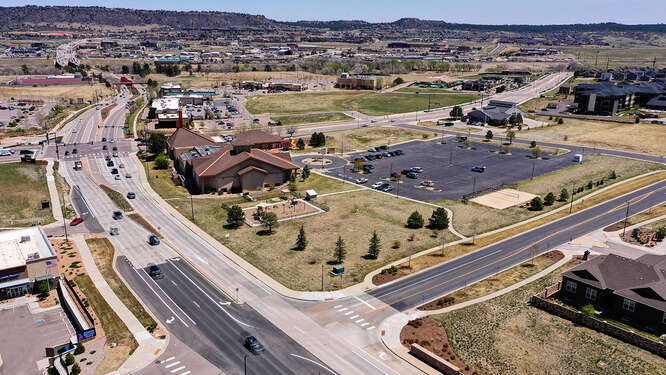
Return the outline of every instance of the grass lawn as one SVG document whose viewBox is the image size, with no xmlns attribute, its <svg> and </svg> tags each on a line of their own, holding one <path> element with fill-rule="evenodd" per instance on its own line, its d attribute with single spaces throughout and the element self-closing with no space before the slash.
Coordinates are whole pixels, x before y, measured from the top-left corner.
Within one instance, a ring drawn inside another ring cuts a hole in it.
<svg viewBox="0 0 666 375">
<path fill-rule="evenodd" d="M 96 93 L 102 96 L 110 96 L 114 91 L 101 84 L 90 85 L 85 84 L 81 85 L 59 85 L 34 87 L 28 86 L 22 87 L 0 86 L 0 97 L 5 97 L 43 99 L 62 98 L 66 99 L 83 98 L 84 101 L 93 100 Z"/>
<path fill-rule="evenodd" d="M 320 123 L 327 122 L 340 121 L 353 120 L 353 118 L 343 113 L 335 112 L 330 113 L 324 113 L 312 114 L 300 115 L 282 116 L 278 116 L 272 117 L 273 121 L 277 122 L 279 121 L 281 125 L 296 125 L 312 123 Z"/>
<path fill-rule="evenodd" d="M 181 82 L 185 88 L 196 87 L 216 87 L 237 82 L 251 80 L 255 81 L 273 79 L 290 79 L 295 80 L 300 79 L 311 80 L 334 81 L 338 77 L 318 74 L 313 74 L 306 72 L 269 72 L 259 71 L 249 72 L 203 73 L 194 73 L 191 75 L 185 71 L 180 76 L 173 77 L 169 77 L 163 74 L 153 73 L 145 77 L 160 82 Z"/>
<path fill-rule="evenodd" d="M 432 207 L 402 199 L 392 197 L 373 191 L 365 190 L 316 198 L 316 205 L 329 208 L 328 212 L 301 219 L 282 222 L 272 235 L 260 235 L 261 227 L 251 228 L 246 226 L 233 230 L 225 229 L 226 213 L 220 206 L 220 199 L 194 199 L 195 223 L 232 250 L 282 284 L 296 290 L 321 290 L 322 264 L 325 272 L 325 289 L 330 290 L 348 286 L 360 282 L 367 273 L 388 263 L 422 250 L 433 247 L 441 242 L 441 238 L 432 237 L 432 231 L 427 229 L 413 230 L 405 227 L 406 219 L 412 211 L 417 210 L 427 219 L 433 211 Z M 346 241 L 347 255 L 344 262 L 346 273 L 342 280 L 329 276 L 328 272 L 332 269 L 333 251 L 338 234 Z M 367 253 L 369 239 L 374 229 L 381 238 L 382 248 L 378 260 L 368 260 L 361 257 Z M 303 251 L 292 250 L 301 224 L 304 226 L 309 246 Z M 185 217 L 190 217 L 189 201 L 178 204 L 171 202 Z M 457 238 L 446 232 L 448 242 Z M 399 241 L 399 247 L 394 249 L 394 241 Z M 415 237 L 408 241 L 411 234 Z"/>
<path fill-rule="evenodd" d="M 554 102 L 567 101 L 573 101 L 574 97 L 573 95 L 554 95 L 558 93 L 556 92 L 551 95 L 546 94 L 544 97 L 538 97 L 530 100 L 520 105 L 519 104 L 519 108 L 525 112 L 537 112 L 545 109 L 548 103 Z"/>
<path fill-rule="evenodd" d="M 87 275 L 80 275 L 75 277 L 74 281 L 81 290 L 100 321 L 105 335 L 107 339 L 107 345 L 105 345 L 105 356 L 103 361 L 96 370 L 96 373 L 104 374 L 118 369 L 138 346 L 137 342 L 127 327 L 114 311 L 107 303 Z M 118 344 L 114 349 L 109 346 L 112 342 Z"/>
<path fill-rule="evenodd" d="M 50 201 L 49 193 L 46 180 L 46 166 L 34 165 L 25 165 L 18 163 L 5 163 L 0 165 L 0 174 L 2 182 L 0 186 L 0 227 L 30 226 L 39 222 L 44 225 L 54 221 L 51 208 L 41 209 L 42 200 Z"/>
<path fill-rule="evenodd" d="M 326 147 L 331 147 L 340 148 L 344 142 L 344 151 L 347 152 L 365 150 L 372 147 L 403 142 L 411 140 L 424 140 L 433 138 L 436 134 L 428 132 L 394 127 L 392 126 L 382 126 L 380 127 L 369 127 L 338 131 L 325 133 L 326 137 Z M 305 150 L 296 152 L 310 152 L 321 149 L 307 147 Z"/>
<path fill-rule="evenodd" d="M 591 121 L 565 118 L 563 125 L 557 125 L 552 121 L 548 121 L 548 117 L 537 116 L 539 121 L 547 121 L 554 125 L 516 132 L 517 138 L 529 140 L 564 143 L 570 143 L 590 147 L 611 148 L 657 155 L 666 155 L 666 129 L 663 125 L 649 124 L 625 124 L 609 122 Z"/>
<path fill-rule="evenodd" d="M 160 195 L 164 199 L 184 197 L 188 197 L 188 191 L 184 187 L 175 185 L 171 178 L 171 172 L 167 169 L 156 169 L 154 161 L 155 155 L 139 154 L 138 157 L 142 162 L 149 182 L 153 190 Z M 145 155 L 146 161 L 143 160 Z"/>
<path fill-rule="evenodd" d="M 423 88 L 416 86 L 411 86 L 409 87 L 405 87 L 397 90 L 397 92 L 416 93 L 433 94 L 437 94 L 456 93 L 450 88 Z"/>
<path fill-rule="evenodd" d="M 103 276 L 111 288 L 123 303 L 137 318 L 141 322 L 143 326 L 150 330 L 157 325 L 151 315 L 146 312 L 142 305 L 138 302 L 136 298 L 119 277 L 113 269 L 114 255 L 114 247 L 107 238 L 93 238 L 85 240 L 92 253 L 94 260 Z"/>
<path fill-rule="evenodd" d="M 133 208 L 124 195 L 117 191 L 116 191 L 105 185 L 100 185 L 100 187 L 115 204 L 118 208 L 125 212 L 133 211 Z"/>
<path fill-rule="evenodd" d="M 253 96 L 249 98 L 246 107 L 252 114 L 269 113 L 303 113 L 325 111 L 336 111 L 355 110 L 368 115 L 382 115 L 417 111 L 428 109 L 428 95 L 415 95 L 393 93 L 381 94 L 370 92 L 347 92 L 297 94 L 262 96 Z M 439 94 L 431 98 L 431 107 L 441 107 L 469 102 L 476 99 L 477 95 L 459 94 Z"/>
<path fill-rule="evenodd" d="M 527 179 L 507 187 L 535 194 L 544 197 L 548 192 L 552 192 L 557 196 L 562 188 L 566 188 L 570 195 L 572 185 L 578 186 L 585 185 L 589 181 L 597 181 L 608 176 L 611 170 L 616 170 L 617 180 L 606 180 L 604 185 L 585 190 L 582 194 L 587 194 L 613 183 L 654 170 L 664 169 L 663 165 L 624 158 L 604 155 L 586 155 L 582 164 L 573 165 L 569 167 L 536 177 L 532 180 Z M 491 208 L 471 202 L 465 204 L 459 201 L 442 200 L 433 202 L 453 210 L 454 228 L 464 235 L 473 235 L 475 222 L 477 233 L 482 233 L 522 221 L 559 207 L 567 203 L 557 201 L 551 206 L 545 206 L 543 211 L 532 211 L 514 206 L 501 210 Z M 576 198 L 582 196 L 577 193 Z"/>
<path fill-rule="evenodd" d="M 558 251 L 554 251 L 536 257 L 517 266 L 510 268 L 495 275 L 487 278 L 467 287 L 454 292 L 439 300 L 434 301 L 424 305 L 426 310 L 438 309 L 444 307 L 445 298 L 454 298 L 448 305 L 456 304 L 482 297 L 506 288 L 530 277 L 544 270 L 563 258 L 563 254 Z"/>
<path fill-rule="evenodd" d="M 72 219 L 76 215 L 76 211 L 71 203 L 69 196 L 71 188 L 64 178 L 58 173 L 58 170 L 60 165 L 59 161 L 55 161 L 53 167 L 55 181 L 58 192 L 58 196 L 61 202 L 61 206 L 63 211 L 63 216 L 67 219 Z"/>
<path fill-rule="evenodd" d="M 575 324 L 528 305 L 528 297 L 561 279 L 560 273 L 574 265 L 570 263 L 551 274 L 512 292 L 485 302 L 447 313 L 432 317 L 443 324 L 454 352 L 464 362 L 489 374 L 603 374 L 607 375 L 646 374 L 666 374 L 663 359 L 648 352 L 603 334 Z"/>
</svg>

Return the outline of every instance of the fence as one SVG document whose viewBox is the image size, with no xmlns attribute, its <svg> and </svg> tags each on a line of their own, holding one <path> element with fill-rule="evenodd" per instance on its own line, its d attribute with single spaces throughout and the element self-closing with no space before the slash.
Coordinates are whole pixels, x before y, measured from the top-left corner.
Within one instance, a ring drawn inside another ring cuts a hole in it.
<svg viewBox="0 0 666 375">
<path fill-rule="evenodd" d="M 422 361 L 444 374 L 449 375 L 461 375 L 462 373 L 459 368 L 455 366 L 451 363 L 443 359 L 426 349 L 417 344 L 413 343 L 410 348 L 410 353 Z"/>
<path fill-rule="evenodd" d="M 559 282 L 558 284 L 547 288 L 543 291 L 530 297 L 529 303 L 533 306 L 568 320 L 576 324 L 585 326 L 646 350 L 662 357 L 666 359 L 666 346 L 662 343 L 648 338 L 598 319 L 570 309 L 561 305 L 546 300 L 546 295 L 552 295 L 559 291 Z"/>
</svg>

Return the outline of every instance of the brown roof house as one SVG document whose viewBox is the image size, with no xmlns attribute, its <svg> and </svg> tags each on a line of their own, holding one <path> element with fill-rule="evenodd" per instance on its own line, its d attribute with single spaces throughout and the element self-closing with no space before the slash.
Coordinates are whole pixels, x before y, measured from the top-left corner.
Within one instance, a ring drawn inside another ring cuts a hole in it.
<svg viewBox="0 0 666 375">
<path fill-rule="evenodd" d="M 610 254 L 596 257 L 564 272 L 560 294 L 562 300 L 573 305 L 582 306 L 591 304 L 605 315 L 658 335 L 666 333 L 666 255 L 644 255 L 636 259 L 632 259 Z"/>
<path fill-rule="evenodd" d="M 289 181 L 291 174 L 300 167 L 292 162 L 289 152 L 272 152 L 268 150 L 281 147 L 282 139 L 278 136 L 259 131 L 251 131 L 236 135 L 236 139 L 230 144 L 216 143 L 209 139 L 184 128 L 179 128 L 169 139 L 169 152 L 174 158 L 176 169 L 202 193 L 212 191 L 225 191 L 230 192 L 259 190 L 268 185 L 279 185 Z"/>
</svg>

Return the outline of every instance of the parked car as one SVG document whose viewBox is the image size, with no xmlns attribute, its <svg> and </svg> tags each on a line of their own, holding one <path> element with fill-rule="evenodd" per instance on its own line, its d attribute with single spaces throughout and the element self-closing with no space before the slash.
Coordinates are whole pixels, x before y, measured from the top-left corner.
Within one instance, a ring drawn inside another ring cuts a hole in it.
<svg viewBox="0 0 666 375">
<path fill-rule="evenodd" d="M 121 211 L 114 211 L 113 214 L 113 219 L 115 220 L 119 220 L 123 218 L 123 215 Z"/>
<path fill-rule="evenodd" d="M 394 151 L 396 155 L 404 155 L 404 151 L 400 149 Z"/>
<path fill-rule="evenodd" d="M 419 177 L 417 173 L 411 172 L 407 172 L 409 173 L 405 174 L 406 177 L 412 179 L 417 179 Z"/>
<path fill-rule="evenodd" d="M 358 184 L 362 184 L 368 182 L 368 179 L 364 178 L 357 178 L 353 181 Z"/>
<path fill-rule="evenodd" d="M 471 171 L 475 172 L 482 173 L 485 171 L 486 167 L 484 166 L 475 166 L 471 168 Z"/>
<path fill-rule="evenodd" d="M 148 274 L 154 279 L 162 279 L 164 276 L 159 266 L 155 265 L 151 265 L 149 268 Z"/>
<path fill-rule="evenodd" d="M 386 183 L 384 182 L 377 182 L 373 184 L 372 183 L 371 188 L 376 189 L 377 189 L 384 185 Z"/>
<path fill-rule="evenodd" d="M 151 234 L 148 239 L 148 241 L 150 245 L 155 246 L 160 244 L 160 240 L 158 236 L 154 234 Z"/>
<path fill-rule="evenodd" d="M 374 148 L 370 148 L 366 151 L 370 152 L 374 152 L 373 153 L 377 151 L 378 150 Z"/>
<path fill-rule="evenodd" d="M 389 192 L 393 190 L 392 185 L 388 184 L 380 189 L 384 192 Z"/>
<path fill-rule="evenodd" d="M 76 226 L 84 221 L 82 218 L 79 217 L 74 219 L 70 222 L 70 226 Z"/>
<path fill-rule="evenodd" d="M 246 348 L 255 353 L 257 353 L 261 352 L 265 350 L 264 346 L 253 336 L 247 336 L 245 339 L 245 344 Z"/>
<path fill-rule="evenodd" d="M 411 166 L 410 171 L 416 173 L 421 173 L 423 172 L 423 168 L 421 167 L 412 167 Z"/>
</svg>

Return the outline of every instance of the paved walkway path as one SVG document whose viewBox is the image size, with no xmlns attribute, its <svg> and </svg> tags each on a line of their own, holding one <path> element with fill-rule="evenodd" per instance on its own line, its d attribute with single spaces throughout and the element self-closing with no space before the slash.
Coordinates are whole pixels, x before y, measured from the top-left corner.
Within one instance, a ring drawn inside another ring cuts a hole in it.
<svg viewBox="0 0 666 375">
<path fill-rule="evenodd" d="M 49 192 L 53 216 L 56 221 L 61 221 L 64 219 L 62 213 L 62 209 L 60 200 L 55 180 L 54 172 L 53 167 L 54 163 L 53 159 L 48 159 L 48 163 L 46 167 L 46 174 L 47 184 Z"/>
<path fill-rule="evenodd" d="M 145 328 L 141 323 L 123 303 L 114 292 L 102 275 L 93 259 L 91 252 L 83 236 L 81 235 L 76 235 L 72 237 L 78 249 L 85 267 L 89 276 L 100 293 L 133 335 L 139 346 L 117 371 L 112 372 L 111 374 L 131 374 L 151 364 L 167 346 L 169 340 L 160 340 L 153 337 Z"/>
</svg>

